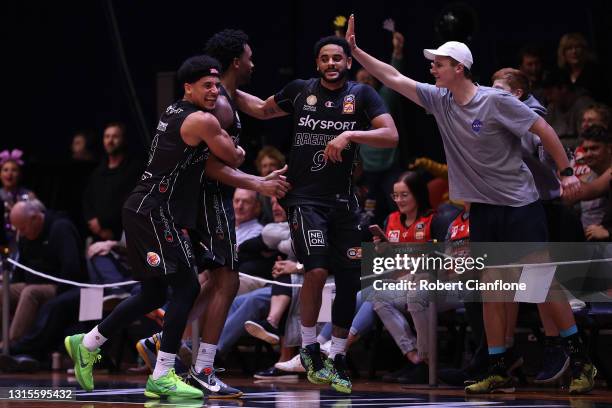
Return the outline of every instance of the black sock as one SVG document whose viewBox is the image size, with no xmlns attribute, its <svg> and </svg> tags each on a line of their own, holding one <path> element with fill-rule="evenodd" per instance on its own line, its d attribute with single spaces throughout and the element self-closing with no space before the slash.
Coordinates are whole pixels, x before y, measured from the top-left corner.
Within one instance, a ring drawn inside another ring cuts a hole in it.
<svg viewBox="0 0 612 408">
<path fill-rule="evenodd" d="M 586 352 L 584 344 L 578 332 L 566 337 L 562 338 L 563 343 L 568 354 L 573 362 L 581 362 L 590 363 L 590 360 Z"/>
<path fill-rule="evenodd" d="M 496 374 L 506 376 L 507 374 L 506 353 L 499 354 L 491 354 L 488 356 L 489 362 L 489 367 L 492 374 Z"/>
</svg>

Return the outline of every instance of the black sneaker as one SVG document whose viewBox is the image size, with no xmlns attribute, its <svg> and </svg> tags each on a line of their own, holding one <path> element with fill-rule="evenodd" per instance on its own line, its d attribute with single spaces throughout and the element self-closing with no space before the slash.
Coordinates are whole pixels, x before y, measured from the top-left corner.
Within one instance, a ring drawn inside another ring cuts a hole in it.
<svg viewBox="0 0 612 408">
<path fill-rule="evenodd" d="M 413 369 L 398 377 L 397 382 L 401 384 L 427 384 L 429 380 L 428 373 L 429 367 L 424 363 L 419 363 L 413 367 Z"/>
<path fill-rule="evenodd" d="M 308 380 L 312 383 L 317 384 L 331 384 L 331 373 L 323 362 L 321 355 L 319 342 L 300 348 L 300 359 L 302 364 L 306 371 Z"/>
<path fill-rule="evenodd" d="M 254 374 L 254 378 L 258 379 L 269 380 L 297 380 L 299 377 L 297 373 L 289 373 L 278 369 L 273 366 L 267 369 L 259 371 Z"/>
<path fill-rule="evenodd" d="M 275 345 L 279 343 L 280 339 L 279 332 L 278 328 L 274 327 L 267 320 L 253 321 L 249 320 L 244 323 L 244 327 L 247 332 L 251 335 L 270 344 Z"/>
<path fill-rule="evenodd" d="M 570 358 L 565 352 L 562 346 L 556 345 L 557 346 L 544 347 L 543 353 L 542 368 L 535 378 L 533 383 L 540 384 L 545 384 L 554 382 L 560 378 L 566 371 L 569 367 L 570 363 Z"/>
<path fill-rule="evenodd" d="M 397 370 L 393 372 L 385 374 L 382 378 L 383 382 L 396 383 L 398 382 L 398 378 L 404 376 L 408 375 L 414 368 L 414 364 L 410 363 L 408 363 L 408 364 Z M 462 381 L 461 384 L 463 383 Z"/>
<path fill-rule="evenodd" d="M 342 354 L 337 354 L 332 361 L 329 357 L 324 363 L 325 366 L 331 374 L 330 378 L 331 382 L 330 383 L 333 389 L 339 392 L 350 394 L 352 391 L 352 384 L 349 376 L 347 372 L 348 370 L 346 363 L 346 356 Z"/>
<path fill-rule="evenodd" d="M 221 369 L 206 368 L 197 374 L 194 366 L 191 366 L 188 379 L 189 384 L 203 391 L 205 397 L 212 399 L 233 398 L 237 398 L 241 397 L 243 393 L 237 389 L 229 386 L 219 379 L 216 375 L 216 371 L 224 371 Z"/>
</svg>

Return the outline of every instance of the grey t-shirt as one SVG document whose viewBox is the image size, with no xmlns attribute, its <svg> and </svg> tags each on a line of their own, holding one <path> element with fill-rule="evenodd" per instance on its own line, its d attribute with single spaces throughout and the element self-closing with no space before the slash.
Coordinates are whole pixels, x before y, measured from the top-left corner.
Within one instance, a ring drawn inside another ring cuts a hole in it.
<svg viewBox="0 0 612 408">
<path fill-rule="evenodd" d="M 521 139 L 523 154 L 523 159 L 533 175 L 534 181 L 541 200 L 551 200 L 560 197 L 560 183 L 556 174 L 556 166 L 554 161 L 550 155 L 545 151 L 539 137 L 531 132 L 527 132 Z M 545 116 L 547 111 L 534 96 L 530 95 L 522 102 L 526 105 L 540 116 Z"/>
<path fill-rule="evenodd" d="M 454 200 L 516 207 L 530 204 L 539 198 L 531 172 L 522 160 L 521 143 L 520 138 L 527 133 L 539 116 L 528 107 L 508 92 L 488 87 L 479 86 L 473 99 L 464 106 L 457 105 L 448 89 L 417 82 L 417 93 L 424 108 L 435 116 L 444 144 L 448 168 L 450 197 Z"/>
</svg>

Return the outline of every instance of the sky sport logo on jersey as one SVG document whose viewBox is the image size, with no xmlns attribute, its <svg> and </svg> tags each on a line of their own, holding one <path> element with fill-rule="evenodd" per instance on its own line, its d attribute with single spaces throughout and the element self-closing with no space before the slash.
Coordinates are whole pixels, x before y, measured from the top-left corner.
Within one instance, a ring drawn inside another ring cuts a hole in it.
<svg viewBox="0 0 612 408">
<path fill-rule="evenodd" d="M 300 126 L 315 130 L 319 129 L 324 130 L 335 130 L 339 131 L 354 130 L 357 121 L 335 121 L 316 119 L 310 117 L 310 114 L 305 117 L 301 117 L 297 125 Z"/>
<path fill-rule="evenodd" d="M 161 261 L 160 257 L 157 253 L 153 252 L 147 252 L 147 254 L 146 256 L 147 262 L 150 266 L 155 267 L 159 266 L 159 265 Z"/>
</svg>

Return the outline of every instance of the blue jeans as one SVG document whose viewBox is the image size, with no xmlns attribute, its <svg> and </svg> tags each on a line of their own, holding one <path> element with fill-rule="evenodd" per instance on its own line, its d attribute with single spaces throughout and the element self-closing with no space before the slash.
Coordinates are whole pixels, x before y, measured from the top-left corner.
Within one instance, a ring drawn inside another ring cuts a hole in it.
<svg viewBox="0 0 612 408">
<path fill-rule="evenodd" d="M 87 267 L 91 283 L 100 284 L 116 283 L 131 280 L 129 271 L 125 270 L 118 261 L 116 261 L 112 255 L 108 254 L 106 255 L 97 255 L 87 260 Z M 121 289 L 131 293 L 133 295 L 137 294 L 140 290 L 140 284 L 134 284 L 136 285 L 122 286 Z"/>
<path fill-rule="evenodd" d="M 247 320 L 258 320 L 266 317 L 270 307 L 271 293 L 272 289 L 270 285 L 236 297 L 231 306 L 217 346 L 218 353 L 222 355 L 228 353 L 241 336 L 245 335 L 244 324 Z"/>
<path fill-rule="evenodd" d="M 376 315 L 373 309 L 372 303 L 368 301 L 364 301 L 362 297 L 362 293 L 361 291 L 357 293 L 356 304 L 356 308 L 357 312 L 351 324 L 350 333 L 354 335 L 365 335 L 374 326 Z M 332 323 L 329 322 L 324 325 L 318 337 L 320 341 L 321 339 L 326 341 L 331 339 L 332 329 Z"/>
</svg>

